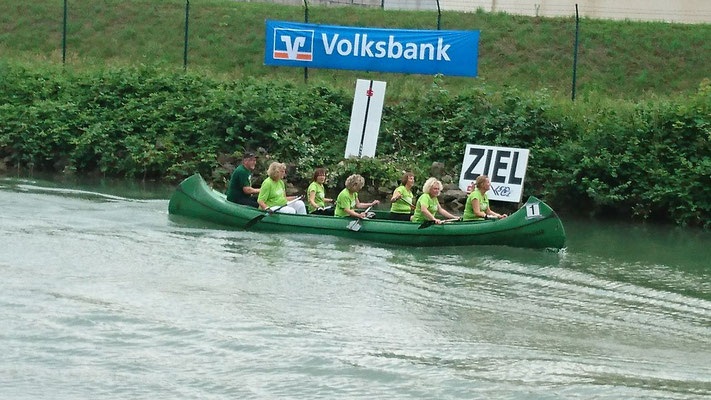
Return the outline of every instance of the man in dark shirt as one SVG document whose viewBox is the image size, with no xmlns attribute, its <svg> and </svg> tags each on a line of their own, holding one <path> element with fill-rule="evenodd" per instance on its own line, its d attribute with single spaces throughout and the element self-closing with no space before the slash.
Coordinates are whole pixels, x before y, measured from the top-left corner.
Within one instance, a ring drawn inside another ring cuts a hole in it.
<svg viewBox="0 0 711 400">
<path fill-rule="evenodd" d="M 260 189 L 254 188 L 251 187 L 251 176 L 256 164 L 256 155 L 251 152 L 245 152 L 243 155 L 242 164 L 235 169 L 232 175 L 227 192 L 227 200 L 235 203 L 254 207 L 258 207 L 258 203 L 251 195 L 259 193 Z"/>
</svg>

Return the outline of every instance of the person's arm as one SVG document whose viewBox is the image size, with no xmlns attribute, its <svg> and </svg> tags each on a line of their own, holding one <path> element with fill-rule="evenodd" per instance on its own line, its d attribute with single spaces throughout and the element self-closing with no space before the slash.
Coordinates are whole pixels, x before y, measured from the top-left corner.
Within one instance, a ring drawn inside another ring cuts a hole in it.
<svg viewBox="0 0 711 400">
<path fill-rule="evenodd" d="M 358 200 L 356 200 L 356 208 L 365 208 L 377 205 L 380 203 L 379 200 L 374 200 L 373 202 L 367 203 L 363 203 Z"/>
<path fill-rule="evenodd" d="M 309 192 L 309 196 L 308 200 L 310 205 L 315 209 L 317 209 L 321 206 L 318 206 L 315 202 L 315 198 L 316 192 L 312 190 L 312 191 Z"/>
<path fill-rule="evenodd" d="M 506 218 L 507 216 L 507 214 L 499 214 L 495 212 L 490 208 L 488 209 L 487 210 L 487 215 L 491 216 L 498 219 Z"/>
<path fill-rule="evenodd" d="M 349 208 L 344 208 L 344 211 L 350 216 L 354 218 L 363 219 L 361 218 L 366 218 L 366 216 L 364 212 L 358 213 L 353 210 L 352 210 Z"/>
<path fill-rule="evenodd" d="M 398 200 L 398 199 L 402 197 L 402 194 L 396 189 L 393 193 L 392 197 L 391 198 L 391 203 L 393 203 Z"/>
<path fill-rule="evenodd" d="M 436 218 L 428 209 L 426 204 L 422 204 L 421 207 L 421 211 L 422 213 L 427 219 L 435 222 L 435 224 L 441 224 L 442 222 L 441 220 Z"/>
<path fill-rule="evenodd" d="M 259 194 L 260 190 L 259 188 L 253 188 L 250 186 L 244 186 L 242 189 L 243 193 L 247 195 L 258 194 Z"/>
<path fill-rule="evenodd" d="M 256 201 L 258 202 L 260 209 L 265 210 L 267 210 L 269 208 L 265 202 L 261 200 Z"/>
</svg>

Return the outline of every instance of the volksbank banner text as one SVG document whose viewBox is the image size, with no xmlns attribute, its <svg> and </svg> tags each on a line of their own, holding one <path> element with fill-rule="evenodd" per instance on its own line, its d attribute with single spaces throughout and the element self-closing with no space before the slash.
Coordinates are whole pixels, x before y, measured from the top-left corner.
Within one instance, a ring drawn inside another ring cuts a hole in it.
<svg viewBox="0 0 711 400">
<path fill-rule="evenodd" d="M 421 74 L 437 74 L 476 77 L 477 73 L 479 31 L 454 31 L 382 29 L 309 24 L 266 20 L 266 31 L 265 65 L 374 71 Z"/>
</svg>

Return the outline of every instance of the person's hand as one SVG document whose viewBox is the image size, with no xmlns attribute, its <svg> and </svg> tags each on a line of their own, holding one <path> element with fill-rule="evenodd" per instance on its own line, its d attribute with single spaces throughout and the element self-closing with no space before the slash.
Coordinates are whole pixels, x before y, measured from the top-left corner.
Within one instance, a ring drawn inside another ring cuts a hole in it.
<svg viewBox="0 0 711 400">
<path fill-rule="evenodd" d="M 443 223 L 443 221 L 439 219 L 435 219 L 434 221 L 436 225 L 437 224 L 438 225 Z"/>
<path fill-rule="evenodd" d="M 362 212 L 358 214 L 358 217 L 361 219 L 365 219 L 366 217 L 366 213 L 364 212 Z"/>
<path fill-rule="evenodd" d="M 501 219 L 505 218 L 509 215 L 505 214 L 500 214 L 498 218 Z"/>
<path fill-rule="evenodd" d="M 374 200 L 371 204 L 371 206 L 374 206 L 380 204 L 379 200 Z"/>
</svg>

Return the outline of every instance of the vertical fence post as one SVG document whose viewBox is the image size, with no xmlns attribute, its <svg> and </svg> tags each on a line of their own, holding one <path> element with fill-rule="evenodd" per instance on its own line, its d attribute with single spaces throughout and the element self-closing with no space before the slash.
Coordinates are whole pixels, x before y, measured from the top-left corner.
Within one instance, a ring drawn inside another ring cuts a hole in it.
<svg viewBox="0 0 711 400">
<path fill-rule="evenodd" d="M 440 2 L 441 1 L 437 0 L 437 8 L 438 12 L 437 25 L 437 30 L 440 30 L 441 24 L 441 15 Z"/>
<path fill-rule="evenodd" d="M 385 0 L 381 0 L 381 9 L 383 9 L 384 11 L 384 6 Z"/>
<path fill-rule="evenodd" d="M 64 66 L 66 58 L 66 42 L 67 20 L 67 0 L 64 0 L 63 19 L 63 24 L 62 45 L 62 60 L 63 66 Z"/>
<path fill-rule="evenodd" d="M 572 90 L 571 101 L 575 101 L 576 91 L 576 79 L 577 67 L 578 47 L 579 25 L 578 3 L 577 2 L 575 6 L 576 10 L 576 25 L 574 45 L 574 58 L 573 63 L 572 86 Z"/>
<path fill-rule="evenodd" d="M 186 0 L 185 18 L 184 41 L 183 68 L 185 72 L 187 68 L 188 48 L 189 16 L 189 0 Z"/>
<path fill-rule="evenodd" d="M 305 11 L 304 12 L 304 19 L 305 23 L 308 23 L 308 1 L 306 0 L 304 0 Z M 308 81 L 308 67 L 304 67 L 304 82 L 307 83 Z"/>
</svg>

